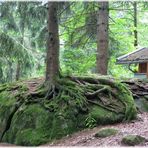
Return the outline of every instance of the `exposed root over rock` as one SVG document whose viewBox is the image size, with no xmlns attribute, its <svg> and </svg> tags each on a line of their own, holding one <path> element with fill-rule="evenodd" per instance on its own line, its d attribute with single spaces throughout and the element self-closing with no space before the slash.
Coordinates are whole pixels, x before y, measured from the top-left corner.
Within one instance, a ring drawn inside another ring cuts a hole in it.
<svg viewBox="0 0 148 148">
<path fill-rule="evenodd" d="M 13 107 L 15 103 L 22 104 L 13 115 L 11 123 L 8 130 L 3 134 L 2 141 L 22 145 L 38 145 L 47 141 L 60 138 L 66 135 L 85 128 L 88 127 L 93 127 L 97 125 L 104 124 L 108 124 L 118 122 L 131 120 L 136 117 L 136 110 L 133 99 L 131 93 L 125 86 L 125 85 L 112 79 L 107 78 L 103 77 L 63 77 L 65 78 L 58 79 L 54 85 L 40 85 L 36 91 L 30 92 L 28 94 L 28 89 L 24 86 L 18 94 L 13 94 L 14 101 L 9 104 Z M 5 89 L 0 87 L 1 92 L 0 94 L 1 96 L 3 91 L 6 93 L 10 93 L 12 89 L 7 89 L 10 87 L 5 87 Z M 6 106 L 5 103 L 8 101 L 6 96 L 4 104 L 0 103 L 1 106 Z M 9 111 L 6 107 L 5 112 Z M 1 116 L 0 116 L 0 118 L 6 118 Z"/>
</svg>

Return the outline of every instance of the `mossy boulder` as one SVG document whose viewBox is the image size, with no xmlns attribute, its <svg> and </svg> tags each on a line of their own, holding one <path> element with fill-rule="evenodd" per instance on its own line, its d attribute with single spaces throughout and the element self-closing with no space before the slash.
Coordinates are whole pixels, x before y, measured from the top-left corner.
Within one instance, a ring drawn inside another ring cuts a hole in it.
<svg viewBox="0 0 148 148">
<path fill-rule="evenodd" d="M 15 109 L 16 99 L 17 98 L 13 98 L 15 97 L 11 95 L 4 91 L 5 92 L 1 92 L 0 95 L 0 136 L 1 138 L 6 128 L 6 126 L 10 116 L 11 116 L 11 113 L 12 115 Z"/>
<path fill-rule="evenodd" d="M 144 96 L 146 97 L 142 97 L 138 99 L 135 99 L 135 101 L 137 108 L 141 111 L 148 112 L 148 96 Z"/>
<path fill-rule="evenodd" d="M 3 141 L 20 145 L 36 145 L 40 144 L 41 140 L 43 143 L 43 141 L 45 142 L 50 133 L 49 130 L 52 125 L 52 119 L 46 110 L 44 110 L 41 106 L 37 104 L 32 104 L 34 105 L 22 105 L 17 111 L 13 117 L 11 125 L 9 129 L 5 134 L 3 138 Z"/>
<path fill-rule="evenodd" d="M 13 117 L 11 125 L 9 129 L 5 134 L 3 138 L 3 142 L 7 142 L 19 145 L 31 146 L 32 145 L 39 145 L 47 142 L 52 140 L 53 139 L 58 139 L 65 135 L 69 134 L 73 132 L 73 129 L 75 132 L 77 128 L 76 125 L 77 123 L 73 121 L 71 120 L 73 119 L 66 119 L 61 116 L 63 115 L 60 115 L 50 112 L 44 108 L 44 107 L 39 104 L 35 104 L 25 105 L 23 104 L 16 112 L 14 116 Z"/>
<path fill-rule="evenodd" d="M 13 115 L 19 106 L 21 102 L 18 101 L 18 99 L 17 95 L 19 94 L 23 95 L 24 90 L 28 90 L 27 89 L 24 85 L 21 84 L 19 85 L 16 83 L 9 83 L 11 84 L 6 84 L 0 85 L 0 138 L 1 140 L 4 133 L 6 129 L 7 130 L 8 127 L 9 129 L 9 124 L 6 123 L 12 122 L 11 121 L 11 117 L 12 119 Z"/>
<path fill-rule="evenodd" d="M 123 136 L 121 143 L 125 145 L 132 146 L 138 145 L 146 141 L 147 140 L 143 137 L 138 135 L 128 135 L 124 137 Z"/>
<path fill-rule="evenodd" d="M 94 136 L 98 138 L 98 137 L 101 138 L 110 137 L 108 136 L 116 135 L 118 132 L 118 130 L 113 128 L 105 128 L 107 129 L 102 129 L 97 132 Z"/>
<path fill-rule="evenodd" d="M 62 137 L 85 128 L 89 127 L 93 127 L 102 124 L 109 124 L 118 122 L 131 120 L 135 118 L 137 113 L 132 96 L 129 90 L 122 84 L 114 80 L 114 82 L 108 78 L 99 78 L 84 77 L 75 79 L 67 78 L 62 78 L 58 80 L 54 87 L 49 87 L 49 89 L 43 87 L 39 88 L 36 92 L 30 94 L 29 88 L 22 82 L 18 82 L 17 84 L 0 86 L 0 111 L 1 141 L 19 145 L 32 146 L 36 146 Z"/>
<path fill-rule="evenodd" d="M 125 116 L 125 115 L 121 113 L 119 114 L 114 113 L 116 112 L 112 112 L 108 110 L 96 105 L 92 105 L 90 108 L 90 112 L 89 113 L 92 118 L 95 119 L 97 125 L 101 125 L 110 124 L 117 122 L 121 122 Z"/>
</svg>

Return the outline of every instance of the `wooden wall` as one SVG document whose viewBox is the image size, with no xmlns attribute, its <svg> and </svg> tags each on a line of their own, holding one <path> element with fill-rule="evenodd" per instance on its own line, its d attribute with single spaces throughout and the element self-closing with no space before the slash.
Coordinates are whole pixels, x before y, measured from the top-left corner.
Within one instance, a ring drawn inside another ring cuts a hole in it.
<svg viewBox="0 0 148 148">
<path fill-rule="evenodd" d="M 139 67 L 138 72 L 141 73 L 147 73 L 147 66 L 148 68 L 147 63 L 139 63 Z"/>
<path fill-rule="evenodd" d="M 147 63 L 147 79 L 148 77 L 148 61 Z"/>
</svg>

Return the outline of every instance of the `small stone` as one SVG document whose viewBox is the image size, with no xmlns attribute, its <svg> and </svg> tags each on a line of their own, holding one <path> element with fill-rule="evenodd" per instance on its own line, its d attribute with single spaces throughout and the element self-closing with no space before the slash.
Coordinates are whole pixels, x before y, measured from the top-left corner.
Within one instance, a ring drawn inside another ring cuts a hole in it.
<svg viewBox="0 0 148 148">
<path fill-rule="evenodd" d="M 94 136 L 96 137 L 103 138 L 108 137 L 114 135 L 118 133 L 118 130 L 117 129 L 109 128 L 105 128 L 107 129 L 103 129 L 97 132 Z"/>
<path fill-rule="evenodd" d="M 147 140 L 143 137 L 138 135 L 128 135 L 124 137 L 123 138 L 121 142 L 122 144 L 130 146 L 134 146 L 142 143 L 146 141 Z"/>
</svg>

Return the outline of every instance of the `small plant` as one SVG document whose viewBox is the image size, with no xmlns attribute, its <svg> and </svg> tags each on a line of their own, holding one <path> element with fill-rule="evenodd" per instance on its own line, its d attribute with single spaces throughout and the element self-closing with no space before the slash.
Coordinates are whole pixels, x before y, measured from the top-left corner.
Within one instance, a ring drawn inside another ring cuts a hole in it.
<svg viewBox="0 0 148 148">
<path fill-rule="evenodd" d="M 86 127 L 91 128 L 95 127 L 97 124 L 96 125 L 96 120 L 89 114 L 87 118 L 85 119 L 85 123 Z"/>
</svg>

